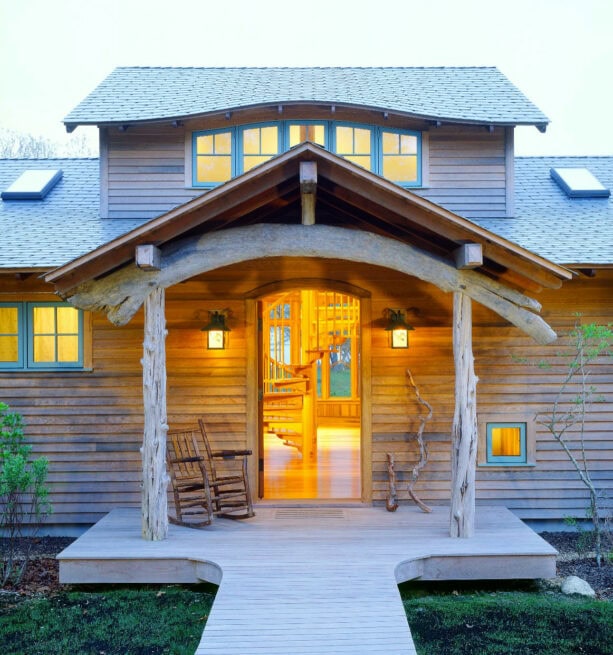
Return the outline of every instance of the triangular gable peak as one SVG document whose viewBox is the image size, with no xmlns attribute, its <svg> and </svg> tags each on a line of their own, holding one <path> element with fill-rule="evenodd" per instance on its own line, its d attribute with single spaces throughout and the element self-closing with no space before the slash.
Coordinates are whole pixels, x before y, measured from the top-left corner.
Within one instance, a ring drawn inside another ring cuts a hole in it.
<svg viewBox="0 0 613 655">
<path fill-rule="evenodd" d="M 157 218 L 48 274 L 45 279 L 55 285 L 59 293 L 79 307 L 105 311 L 114 323 L 126 323 L 138 309 L 153 286 L 168 287 L 194 275 L 226 265 L 257 258 L 279 256 L 305 256 L 346 259 L 390 267 L 424 279 L 447 291 L 466 289 L 468 294 L 522 328 L 535 320 L 539 305 L 516 289 L 555 288 L 571 276 L 570 272 L 496 235 L 313 144 L 306 143 Z M 159 249 L 160 264 L 144 270 L 136 265 L 136 249 L 146 245 Z M 456 263 L 457 252 L 469 243 L 482 252 L 482 261 Z M 555 335 L 550 330 L 536 339 L 551 340 Z M 514 307 L 527 315 L 517 323 Z M 463 264 L 476 270 L 462 270 Z"/>
</svg>

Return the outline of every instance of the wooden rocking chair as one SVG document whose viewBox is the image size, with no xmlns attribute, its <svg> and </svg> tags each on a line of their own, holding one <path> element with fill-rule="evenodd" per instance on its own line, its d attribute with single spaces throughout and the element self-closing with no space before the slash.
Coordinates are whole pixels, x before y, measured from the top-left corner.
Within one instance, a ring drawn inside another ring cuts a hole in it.
<svg viewBox="0 0 613 655">
<path fill-rule="evenodd" d="M 252 454 L 252 450 L 225 450 L 213 451 L 208 438 L 205 422 L 202 418 L 198 420 L 202 437 L 206 450 L 208 461 L 209 482 L 214 515 L 235 519 L 242 519 L 249 518 L 254 516 L 252 500 L 248 477 L 248 456 Z M 240 466 L 235 466 L 230 470 L 220 472 L 217 465 L 226 461 L 236 460 L 242 458 Z"/>
<path fill-rule="evenodd" d="M 169 522 L 176 524 L 195 528 L 209 525 L 213 520 L 213 506 L 204 457 L 200 453 L 197 441 L 197 431 L 193 430 L 167 432 L 167 464 L 173 490 L 175 511 L 176 517 L 169 516 Z"/>
</svg>

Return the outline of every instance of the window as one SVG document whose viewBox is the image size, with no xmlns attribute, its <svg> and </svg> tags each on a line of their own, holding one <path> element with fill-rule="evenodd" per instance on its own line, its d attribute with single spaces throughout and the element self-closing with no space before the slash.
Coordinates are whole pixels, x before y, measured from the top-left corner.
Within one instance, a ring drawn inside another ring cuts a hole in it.
<svg viewBox="0 0 613 655">
<path fill-rule="evenodd" d="M 41 303 L 27 302 L 25 303 L 0 303 L 0 369 L 51 370 L 69 368 L 83 368 L 83 312 L 65 303 L 53 302 Z"/>
<path fill-rule="evenodd" d="M 402 186 L 411 187 L 421 186 L 421 134 L 417 132 L 330 121 L 279 121 L 274 123 L 238 126 L 230 129 L 195 132 L 192 137 L 192 184 L 197 187 L 212 188 L 265 162 L 277 155 L 307 140 L 317 144 L 341 156 Z"/>
<path fill-rule="evenodd" d="M 521 420 L 517 420 L 517 416 L 497 416 L 479 417 L 479 466 L 533 466 L 535 462 L 535 445 L 534 422 L 521 415 Z"/>
</svg>

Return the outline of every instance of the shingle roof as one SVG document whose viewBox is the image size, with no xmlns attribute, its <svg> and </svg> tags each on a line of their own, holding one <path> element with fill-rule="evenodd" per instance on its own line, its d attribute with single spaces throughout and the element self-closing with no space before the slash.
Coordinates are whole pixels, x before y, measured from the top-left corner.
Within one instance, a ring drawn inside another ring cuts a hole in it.
<svg viewBox="0 0 613 655">
<path fill-rule="evenodd" d="M 93 249 L 132 229 L 143 222 L 131 219 L 99 220 L 99 163 L 97 159 L 26 159 L 12 160 L 0 159 L 0 191 L 5 189 L 26 169 L 62 169 L 63 177 L 43 200 L 0 200 L 0 269 L 25 268 L 53 268 Z"/>
<path fill-rule="evenodd" d="M 80 124 L 106 124 L 181 118 L 258 105 L 313 102 L 364 106 L 427 118 L 460 122 L 513 125 L 525 124 L 542 126 L 548 123 L 547 117 L 531 102 L 495 67 L 381 68 L 170 68 L 127 67 L 116 69 L 63 120 L 69 129 Z"/>
<path fill-rule="evenodd" d="M 6 188 L 26 168 L 62 168 L 63 178 L 44 200 L 28 201 L 0 201 L 0 269 L 38 268 L 49 269 L 59 266 L 143 224 L 147 220 L 127 219 L 99 219 L 99 202 L 98 159 L 5 160 L 0 160 L 0 190 Z M 613 189 L 613 157 L 517 157 L 516 162 L 516 214 L 514 218 L 472 219 L 477 224 L 559 264 L 580 264 L 613 265 L 613 198 L 569 199 L 550 177 L 550 167 L 588 167 L 605 186 Z"/>
<path fill-rule="evenodd" d="M 552 167 L 587 167 L 605 187 L 613 190 L 613 157 L 516 157 L 515 162 L 515 218 L 471 219 L 477 224 L 523 246 L 528 249 L 559 264 L 613 264 L 613 198 L 569 198 L 549 175 Z"/>
</svg>

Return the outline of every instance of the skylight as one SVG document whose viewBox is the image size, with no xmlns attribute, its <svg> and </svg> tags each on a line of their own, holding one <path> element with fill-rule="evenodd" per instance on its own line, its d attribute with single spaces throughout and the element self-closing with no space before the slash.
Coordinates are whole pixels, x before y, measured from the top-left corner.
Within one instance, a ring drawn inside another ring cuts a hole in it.
<svg viewBox="0 0 613 655">
<path fill-rule="evenodd" d="M 610 197 L 610 190 L 603 186 L 597 178 L 586 168 L 551 168 L 550 173 L 551 177 L 569 197 L 574 198 Z"/>
<path fill-rule="evenodd" d="M 25 171 L 4 191 L 2 191 L 1 196 L 3 200 L 38 200 L 43 199 L 62 177 L 63 173 L 60 169 L 50 170 L 30 169 Z"/>
</svg>

